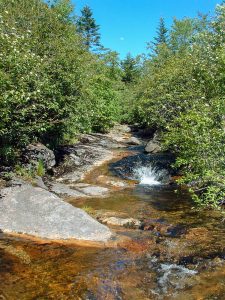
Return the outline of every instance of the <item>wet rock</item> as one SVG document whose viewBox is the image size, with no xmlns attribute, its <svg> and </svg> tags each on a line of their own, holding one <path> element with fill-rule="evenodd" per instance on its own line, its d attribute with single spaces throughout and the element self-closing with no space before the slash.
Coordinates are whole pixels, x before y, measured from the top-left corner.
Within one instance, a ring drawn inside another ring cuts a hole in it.
<svg viewBox="0 0 225 300">
<path fill-rule="evenodd" d="M 136 219 L 130 218 L 122 219 L 124 218 L 112 217 L 107 217 L 109 218 L 104 218 L 102 221 L 102 223 L 109 225 L 118 226 L 122 226 L 128 228 L 140 228 L 142 224 L 140 223 L 142 222 Z"/>
<path fill-rule="evenodd" d="M 110 230 L 105 226 L 99 223 L 82 210 L 74 207 L 68 203 L 64 202 L 56 195 L 40 188 L 29 186 L 13 187 L 1 189 L 0 208 L 0 213 L 1 217 L 0 222 L 0 228 L 3 232 L 12 233 L 18 233 L 27 234 L 43 238 L 54 239 L 73 239 L 93 241 L 107 241 L 111 236 Z"/>
<path fill-rule="evenodd" d="M 105 219 L 110 217 L 125 218 L 123 219 L 128 218 L 128 217 L 127 213 L 116 211 L 107 211 L 103 209 L 96 211 L 96 218 L 101 222 Z"/>
<path fill-rule="evenodd" d="M 167 235 L 169 230 L 171 229 L 171 225 L 166 223 L 162 220 L 158 220 L 150 219 L 152 220 L 147 220 L 143 221 L 141 230 L 142 228 L 145 231 L 152 231 L 161 235 Z"/>
<path fill-rule="evenodd" d="M 56 163 L 55 156 L 52 150 L 48 149 L 47 147 L 40 143 L 36 143 L 38 144 L 32 144 L 28 145 L 24 151 L 22 157 L 23 162 L 24 160 L 25 165 L 37 165 L 39 161 L 42 161 L 46 169 L 48 170 L 55 166 Z"/>
<path fill-rule="evenodd" d="M 97 179 L 98 183 L 107 185 L 112 187 L 121 188 L 125 188 L 129 186 L 126 182 L 121 180 L 114 177 L 102 175 L 100 175 Z"/>
</svg>

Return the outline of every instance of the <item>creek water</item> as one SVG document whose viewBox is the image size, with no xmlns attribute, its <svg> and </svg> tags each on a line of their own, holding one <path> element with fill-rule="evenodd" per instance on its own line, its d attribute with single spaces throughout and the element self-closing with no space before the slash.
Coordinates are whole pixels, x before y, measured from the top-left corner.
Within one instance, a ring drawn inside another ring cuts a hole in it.
<svg viewBox="0 0 225 300">
<path fill-rule="evenodd" d="M 121 242 L 112 247 L 77 246 L 69 244 L 53 243 L 49 241 L 39 242 L 0 234 L 0 299 L 91 299 L 96 300 L 107 299 L 111 300 L 128 299 L 177 299 L 181 300 L 210 299 L 225 299 L 225 228 L 221 213 L 208 210 L 198 210 L 194 208 L 189 196 L 185 190 L 181 190 L 175 193 L 175 187 L 168 185 L 166 179 L 168 175 L 166 171 L 158 169 L 150 163 L 143 163 L 143 154 L 134 168 L 135 154 L 131 151 L 129 157 L 98 167 L 86 177 L 85 182 L 99 184 L 100 177 L 103 185 L 108 185 L 106 178 L 127 184 L 127 188 L 122 188 L 118 185 L 112 186 L 110 195 L 105 198 L 67 199 L 70 203 L 77 207 L 85 208 L 90 214 L 99 215 L 106 213 L 111 213 L 124 218 L 131 217 L 142 221 L 143 226 L 139 229 L 111 227 L 112 231 L 121 238 Z"/>
</svg>

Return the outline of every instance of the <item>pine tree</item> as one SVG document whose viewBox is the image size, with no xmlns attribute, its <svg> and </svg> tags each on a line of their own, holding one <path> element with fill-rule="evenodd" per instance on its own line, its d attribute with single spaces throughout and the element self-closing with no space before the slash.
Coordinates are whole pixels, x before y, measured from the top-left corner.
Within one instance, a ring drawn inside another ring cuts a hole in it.
<svg viewBox="0 0 225 300">
<path fill-rule="evenodd" d="M 155 40 L 154 45 L 157 46 L 164 44 L 167 44 L 168 37 L 167 34 L 168 31 L 165 25 L 165 23 L 164 18 L 161 17 L 159 22 L 159 26 L 157 30 L 157 36 L 153 39 Z"/>
<path fill-rule="evenodd" d="M 78 18 L 77 25 L 78 32 L 81 33 L 84 39 L 84 42 L 88 49 L 90 49 L 96 47 L 100 47 L 100 40 L 99 25 L 97 25 L 95 20 L 93 17 L 93 13 L 90 7 L 86 6 L 82 9 L 81 14 L 82 15 Z"/>
<path fill-rule="evenodd" d="M 121 62 L 121 66 L 123 71 L 122 81 L 126 83 L 130 83 L 134 82 L 137 78 L 139 73 L 139 71 L 137 59 L 133 58 L 129 52 L 126 56 L 126 58 Z"/>
</svg>

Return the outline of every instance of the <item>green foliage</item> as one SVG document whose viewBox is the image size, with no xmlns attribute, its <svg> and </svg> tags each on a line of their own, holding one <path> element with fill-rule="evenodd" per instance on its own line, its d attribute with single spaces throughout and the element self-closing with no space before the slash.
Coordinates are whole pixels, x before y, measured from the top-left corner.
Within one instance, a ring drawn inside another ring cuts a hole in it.
<svg viewBox="0 0 225 300">
<path fill-rule="evenodd" d="M 0 1 L 0 42 L 1 46 L 0 54 L 0 159 L 5 163 L 11 164 L 16 161 L 21 149 L 29 143 L 39 141 L 54 147 L 63 141 L 65 137 L 73 137 L 74 133 L 94 130 L 107 131 L 119 117 L 119 96 L 116 78 L 111 81 L 110 68 L 95 55 L 89 52 L 83 44 L 83 39 L 76 31 L 76 26 L 72 12 L 72 6 L 69 0 L 55 0 L 49 5 L 40 0 L 23 0 L 16 1 L 10 0 L 8 1 Z"/>
<path fill-rule="evenodd" d="M 42 160 L 39 160 L 36 168 L 36 172 L 37 176 L 40 176 L 41 177 L 45 175 L 45 169 L 44 164 Z"/>
<path fill-rule="evenodd" d="M 219 5 L 216 10 L 216 17 L 210 22 L 204 15 L 194 19 L 174 20 L 170 33 L 168 45 L 158 48 L 157 55 L 146 61 L 143 70 L 143 75 L 138 83 L 137 94 L 138 99 L 134 116 L 135 120 L 140 122 L 146 126 L 161 130 L 164 149 L 174 152 L 178 156 L 174 167 L 182 169 L 183 175 L 179 183 L 186 183 L 189 187 L 194 199 L 198 204 L 216 207 L 224 203 L 225 197 L 225 142 L 225 124 L 224 120 L 225 112 L 225 99 L 224 95 L 225 85 L 225 53 L 224 49 L 225 35 L 225 5 Z"/>
<path fill-rule="evenodd" d="M 168 31 L 165 25 L 164 17 L 163 19 L 161 16 L 160 20 L 159 25 L 157 32 L 157 36 L 155 38 L 155 43 L 153 43 L 157 46 L 161 44 L 166 44 L 168 39 L 167 34 Z"/>
<path fill-rule="evenodd" d="M 138 57 L 134 58 L 130 53 L 128 53 L 124 60 L 121 63 L 121 65 L 123 73 L 122 78 L 123 82 L 130 84 L 131 83 L 135 82 L 139 76 L 140 72 L 140 69 L 138 65 Z"/>
<path fill-rule="evenodd" d="M 93 17 L 93 13 L 89 6 L 85 6 L 82 10 L 81 12 L 81 16 L 78 19 L 77 24 L 78 32 L 80 32 L 82 34 L 84 41 L 85 44 L 88 49 L 90 49 L 97 46 L 98 48 L 100 45 L 100 40 L 99 25 L 97 25 L 94 18 Z"/>
<path fill-rule="evenodd" d="M 32 182 L 34 177 L 36 176 L 34 168 L 26 168 L 20 165 L 21 164 L 16 164 L 18 165 L 15 165 L 14 171 L 16 174 L 18 176 L 24 179 L 24 180 Z"/>
</svg>

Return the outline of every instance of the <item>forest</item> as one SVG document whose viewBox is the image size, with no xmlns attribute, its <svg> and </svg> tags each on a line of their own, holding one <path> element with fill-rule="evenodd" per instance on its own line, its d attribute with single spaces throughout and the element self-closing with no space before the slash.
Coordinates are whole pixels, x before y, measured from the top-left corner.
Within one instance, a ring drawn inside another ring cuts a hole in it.
<svg viewBox="0 0 225 300">
<path fill-rule="evenodd" d="M 171 27 L 167 28 L 162 17 L 156 25 L 155 39 L 147 44 L 148 54 L 135 57 L 130 53 L 121 61 L 119 54 L 101 44 L 100 28 L 94 17 L 94 12 L 86 5 L 79 16 L 74 13 L 74 8 L 70 0 L 43 1 L 39 0 L 0 0 L 0 165 L 16 168 L 20 165 L 20 153 L 29 143 L 40 142 L 54 150 L 58 145 L 72 142 L 78 133 L 106 132 L 117 123 L 136 124 L 143 128 L 149 128 L 156 132 L 163 146 L 163 150 L 172 152 L 176 159 L 173 167 L 179 170 L 178 184 L 187 186 L 196 205 L 221 208 L 225 200 L 225 44 L 225 3 L 216 6 L 213 16 L 199 14 L 194 18 L 174 19 Z"/>
</svg>

